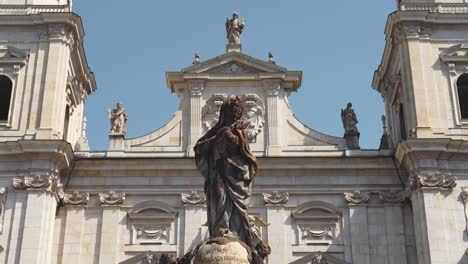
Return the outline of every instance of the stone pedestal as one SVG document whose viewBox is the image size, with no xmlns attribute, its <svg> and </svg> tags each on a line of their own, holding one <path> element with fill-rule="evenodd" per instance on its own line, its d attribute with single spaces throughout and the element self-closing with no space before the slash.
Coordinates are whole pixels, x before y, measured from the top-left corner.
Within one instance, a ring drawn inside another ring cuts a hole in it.
<svg viewBox="0 0 468 264">
<path fill-rule="evenodd" d="M 194 264 L 251 264 L 251 252 L 248 246 L 238 240 L 229 238 L 221 237 L 219 238 L 212 239 L 204 243 L 199 247 L 197 252 L 194 258 Z"/>
<path fill-rule="evenodd" d="M 109 151 L 123 151 L 125 148 L 124 142 L 125 136 L 125 134 L 117 133 L 110 133 L 109 136 Z"/>
<path fill-rule="evenodd" d="M 347 148 L 350 149 L 360 149 L 359 142 L 360 133 L 358 132 L 349 132 L 345 133 L 344 137 L 346 140 Z"/>
<path fill-rule="evenodd" d="M 241 44 L 227 44 L 226 47 L 226 53 L 233 52 L 237 52 L 241 53 L 242 52 L 242 48 Z"/>
</svg>

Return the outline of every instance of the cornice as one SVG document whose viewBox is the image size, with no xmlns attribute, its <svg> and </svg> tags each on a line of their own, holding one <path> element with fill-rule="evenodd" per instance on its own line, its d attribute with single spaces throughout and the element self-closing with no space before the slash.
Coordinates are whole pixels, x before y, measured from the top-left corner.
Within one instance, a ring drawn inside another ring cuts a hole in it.
<svg viewBox="0 0 468 264">
<path fill-rule="evenodd" d="M 0 158 L 10 158 L 20 160 L 34 160 L 42 158 L 45 158 L 54 162 L 58 169 L 65 169 L 71 166 L 75 158 L 71 145 L 67 142 L 59 140 L 17 140 L 19 141 L 0 142 Z"/>
</svg>

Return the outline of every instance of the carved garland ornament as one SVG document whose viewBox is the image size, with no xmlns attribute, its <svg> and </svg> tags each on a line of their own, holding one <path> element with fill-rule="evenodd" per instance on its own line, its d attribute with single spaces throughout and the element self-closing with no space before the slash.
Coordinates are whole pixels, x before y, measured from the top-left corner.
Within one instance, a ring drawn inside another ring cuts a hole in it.
<svg viewBox="0 0 468 264">
<path fill-rule="evenodd" d="M 107 193 L 99 193 L 99 199 L 102 205 L 114 205 L 123 204 L 126 198 L 126 196 L 124 192 L 117 192 L 111 191 Z"/>
<path fill-rule="evenodd" d="M 205 195 L 201 195 L 194 191 L 193 191 L 189 193 L 181 193 L 181 199 L 184 204 L 195 205 L 197 205 L 205 203 L 206 199 Z"/>
<path fill-rule="evenodd" d="M 407 186 L 407 191 L 409 192 L 415 190 L 419 188 L 432 188 L 453 189 L 457 184 L 456 182 L 457 178 L 452 176 L 447 176 L 447 175 L 437 171 L 438 172 L 424 173 L 414 172 L 412 176 L 408 179 Z"/>
<path fill-rule="evenodd" d="M 378 193 L 380 200 L 384 201 L 382 202 L 393 203 L 400 203 L 407 199 L 407 192 L 403 191 L 390 191 L 388 192 L 380 192 Z"/>
<path fill-rule="evenodd" d="M 244 108 L 243 118 L 249 121 L 248 134 L 250 139 L 254 138 L 262 132 L 265 122 L 264 116 L 265 112 L 265 108 L 263 103 L 261 99 L 258 95 L 254 94 L 247 94 L 241 97 L 244 103 Z M 216 94 L 207 100 L 205 105 L 202 109 L 202 122 L 204 131 L 206 132 L 216 124 L 219 118 L 219 114 L 220 108 L 223 102 L 228 96 L 224 94 Z"/>
<path fill-rule="evenodd" d="M 277 205 L 282 204 L 286 204 L 289 199 L 289 193 L 287 192 L 281 193 L 281 194 L 276 191 L 275 191 L 270 194 L 268 193 L 263 193 L 263 197 L 265 204 Z"/>
<path fill-rule="evenodd" d="M 324 230 L 320 230 L 318 231 L 312 227 L 307 226 L 303 226 L 301 227 L 302 235 L 302 239 L 305 240 L 322 240 L 328 238 L 332 239 L 332 231 L 331 227 L 325 227 L 325 229 Z"/>
<path fill-rule="evenodd" d="M 137 238 L 142 238 L 154 240 L 167 240 L 168 238 L 168 228 L 164 227 L 156 227 L 158 228 L 152 227 L 139 226 L 136 228 L 137 234 Z"/>
<path fill-rule="evenodd" d="M 358 190 L 357 190 L 352 193 L 344 193 L 344 197 L 349 203 L 353 204 L 357 204 L 366 203 L 370 198 L 370 193 L 366 192 L 362 193 Z"/>
<path fill-rule="evenodd" d="M 70 194 L 65 194 L 63 198 L 64 203 L 67 205 L 86 205 L 89 200 L 89 193 L 82 193 L 75 191 Z"/>
</svg>

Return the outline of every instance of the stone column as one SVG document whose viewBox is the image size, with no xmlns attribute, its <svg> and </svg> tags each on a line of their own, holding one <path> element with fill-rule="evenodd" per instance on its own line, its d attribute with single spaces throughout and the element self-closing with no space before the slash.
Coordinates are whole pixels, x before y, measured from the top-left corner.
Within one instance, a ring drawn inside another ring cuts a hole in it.
<svg viewBox="0 0 468 264">
<path fill-rule="evenodd" d="M 17 191 L 24 190 L 27 192 L 25 217 L 23 228 L 23 234 L 21 246 L 21 252 L 18 263 L 28 263 L 47 264 L 51 263 L 54 230 L 55 226 L 55 215 L 57 203 L 61 189 L 61 184 L 58 176 L 54 175 L 43 175 L 19 177 L 13 179 L 13 186 Z"/>
<path fill-rule="evenodd" d="M 202 128 L 202 117 L 201 113 L 202 107 L 202 93 L 204 89 L 205 83 L 204 81 L 189 81 L 190 105 L 190 126 L 189 141 L 187 146 L 187 152 L 189 156 L 194 156 L 193 148 L 198 140 L 201 136 Z"/>
<path fill-rule="evenodd" d="M 358 190 L 353 193 L 345 193 L 345 198 L 347 201 L 349 206 L 350 226 L 351 239 L 352 249 L 352 255 L 353 263 L 366 264 L 370 264 L 370 260 L 369 239 L 367 225 L 367 202 L 370 197 L 370 193 L 360 193 Z"/>
<path fill-rule="evenodd" d="M 263 83 L 267 98 L 267 104 L 266 102 L 267 110 L 267 124 L 268 134 L 266 150 L 268 156 L 273 155 L 278 155 L 281 153 L 280 126 L 280 112 L 278 108 L 279 102 L 279 97 L 281 89 L 281 81 L 277 80 L 268 80 Z"/>
</svg>

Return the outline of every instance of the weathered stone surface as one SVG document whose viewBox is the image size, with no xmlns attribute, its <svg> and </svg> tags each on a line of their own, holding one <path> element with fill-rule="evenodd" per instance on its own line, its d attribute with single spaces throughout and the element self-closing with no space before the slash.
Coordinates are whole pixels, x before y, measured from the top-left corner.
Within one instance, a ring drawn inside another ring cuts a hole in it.
<svg viewBox="0 0 468 264">
<path fill-rule="evenodd" d="M 194 260 L 194 264 L 250 264 L 251 255 L 247 248 L 247 246 L 241 242 L 233 239 L 221 238 L 217 238 L 209 241 L 201 245 L 196 256 Z"/>
</svg>

